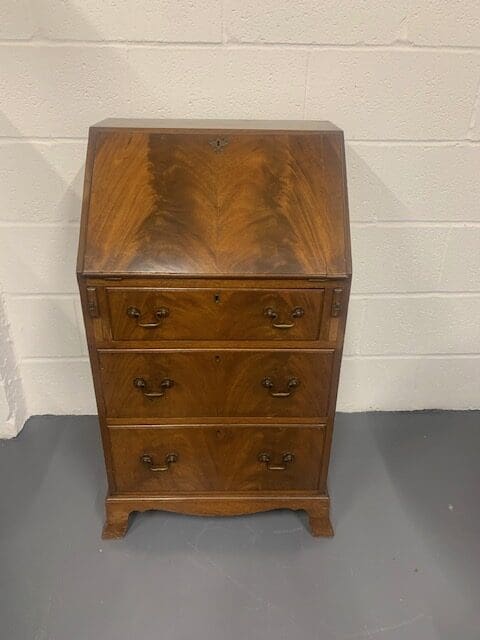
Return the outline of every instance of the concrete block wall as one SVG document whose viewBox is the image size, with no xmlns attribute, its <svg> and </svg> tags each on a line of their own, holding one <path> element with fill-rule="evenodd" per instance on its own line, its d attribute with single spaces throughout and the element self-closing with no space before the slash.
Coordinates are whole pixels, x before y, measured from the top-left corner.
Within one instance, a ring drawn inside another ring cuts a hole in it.
<svg viewBox="0 0 480 640">
<path fill-rule="evenodd" d="M 0 434 L 13 436 L 27 414 L 92 413 L 95 407 L 74 274 L 87 130 L 91 123 L 108 116 L 203 118 L 330 119 L 346 131 L 355 275 L 339 401 L 341 411 L 376 409 L 469 408 L 480 406 L 480 5 L 477 0 L 402 0 L 392 3 L 370 0 L 354 3 L 343 0 L 266 0 L 260 3 L 252 0 L 3 0 L 0 6 L 0 232 L 0 282 L 5 303 L 10 359 L 19 370 L 15 399 L 11 394 Z"/>
</svg>

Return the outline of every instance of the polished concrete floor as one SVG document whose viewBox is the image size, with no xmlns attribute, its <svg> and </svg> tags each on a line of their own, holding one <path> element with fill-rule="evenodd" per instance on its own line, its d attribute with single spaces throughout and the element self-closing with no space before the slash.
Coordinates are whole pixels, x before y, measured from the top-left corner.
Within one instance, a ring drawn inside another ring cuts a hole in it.
<svg viewBox="0 0 480 640">
<path fill-rule="evenodd" d="M 297 640 L 480 640 L 480 412 L 422 412 L 338 415 L 330 480 L 336 536 L 332 539 L 313 539 L 306 530 L 303 514 L 282 511 L 235 518 L 199 518 L 163 513 L 136 515 L 125 540 L 101 541 L 105 481 L 96 419 L 92 417 L 39 417 L 31 419 L 17 439 L 0 442 L 0 640 Z"/>
</svg>

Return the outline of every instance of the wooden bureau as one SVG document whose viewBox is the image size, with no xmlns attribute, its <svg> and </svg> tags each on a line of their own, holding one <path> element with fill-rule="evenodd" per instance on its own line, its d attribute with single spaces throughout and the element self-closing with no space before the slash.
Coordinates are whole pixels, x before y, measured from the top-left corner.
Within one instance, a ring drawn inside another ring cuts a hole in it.
<svg viewBox="0 0 480 640">
<path fill-rule="evenodd" d="M 307 511 L 313 535 L 331 535 L 327 476 L 351 275 L 351 265 L 343 133 L 326 122 L 156 121 L 107 120 L 90 128 L 77 269 L 108 478 L 104 538 L 124 536 L 130 512 L 157 509 L 202 515 L 235 515 L 282 508 Z"/>
</svg>

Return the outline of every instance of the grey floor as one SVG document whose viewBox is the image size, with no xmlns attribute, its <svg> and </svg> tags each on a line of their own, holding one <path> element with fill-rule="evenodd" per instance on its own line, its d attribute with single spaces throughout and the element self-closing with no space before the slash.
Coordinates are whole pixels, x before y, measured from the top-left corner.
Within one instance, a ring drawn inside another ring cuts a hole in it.
<svg viewBox="0 0 480 640">
<path fill-rule="evenodd" d="M 125 540 L 101 541 L 105 483 L 96 418 L 90 417 L 44 417 L 31 419 L 17 439 L 0 443 L 0 640 L 244 640 L 359 640 L 480 640 L 480 413 L 423 412 L 338 415 L 330 484 L 334 502 L 333 519 L 337 535 L 332 539 L 313 539 L 306 530 L 304 515 L 281 511 L 236 518 L 198 518 L 162 513 L 136 515 Z"/>
</svg>

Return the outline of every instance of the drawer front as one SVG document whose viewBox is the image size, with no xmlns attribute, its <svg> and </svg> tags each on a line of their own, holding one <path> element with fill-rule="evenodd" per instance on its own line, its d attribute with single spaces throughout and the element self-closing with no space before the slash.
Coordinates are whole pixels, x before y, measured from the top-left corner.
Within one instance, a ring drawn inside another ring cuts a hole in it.
<svg viewBox="0 0 480 640">
<path fill-rule="evenodd" d="M 215 416 L 236 417 L 278 416 L 297 417 L 326 416 L 333 360 L 333 350 L 258 350 L 212 350 L 170 351 L 121 351 L 99 351 L 100 367 L 107 417 L 133 419 L 144 422 L 158 418 L 181 417 L 211 417 Z"/>
<path fill-rule="evenodd" d="M 311 340 L 318 340 L 325 290 L 263 290 L 201 289 L 107 288 L 112 336 L 114 340 Z"/>
<path fill-rule="evenodd" d="M 213 426 L 128 428 L 122 427 L 110 429 L 112 459 L 117 492 L 163 493 L 169 492 L 224 491 L 233 492 L 307 490 L 315 490 L 318 484 L 324 439 L 324 425 L 308 426 L 237 426 L 233 427 Z"/>
</svg>

